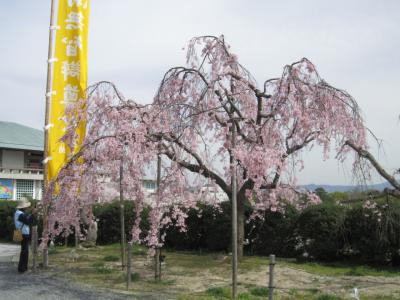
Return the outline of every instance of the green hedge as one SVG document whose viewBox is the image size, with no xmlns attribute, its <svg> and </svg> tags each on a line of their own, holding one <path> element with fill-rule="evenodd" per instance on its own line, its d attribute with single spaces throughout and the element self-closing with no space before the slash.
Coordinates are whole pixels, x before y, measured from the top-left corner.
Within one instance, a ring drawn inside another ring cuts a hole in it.
<svg viewBox="0 0 400 300">
<path fill-rule="evenodd" d="M 166 230 L 166 235 L 165 246 L 168 248 L 172 248 L 180 250 L 228 251 L 231 243 L 231 225 L 230 221 L 231 207 L 229 202 L 225 202 L 221 204 L 221 211 L 214 207 L 201 204 L 199 206 L 199 210 L 194 209 L 188 210 L 188 217 L 186 221 L 187 225 L 187 232 L 182 232 L 178 227 L 172 226 Z"/>
<path fill-rule="evenodd" d="M 119 201 L 115 201 L 110 203 L 100 204 L 95 205 L 93 209 L 93 213 L 96 219 L 98 219 L 98 238 L 97 240 L 99 244 L 108 244 L 115 243 L 120 241 L 120 205 Z M 130 237 L 130 232 L 135 220 L 135 211 L 134 206 L 132 201 L 125 201 L 124 204 L 125 233 L 128 238 Z M 149 227 L 148 218 L 148 210 L 149 209 L 145 208 L 142 213 L 142 220 L 140 226 L 144 234 L 148 231 Z"/>
<path fill-rule="evenodd" d="M 266 211 L 263 216 L 263 220 L 257 219 L 252 220 L 246 224 L 246 236 L 248 243 L 245 247 L 245 249 L 248 254 L 266 255 L 274 254 L 283 257 L 294 257 L 296 254 L 295 249 L 296 241 L 294 233 L 296 228 L 296 222 L 299 216 L 299 212 L 292 206 L 288 206 L 284 212 L 278 212 Z"/>
<path fill-rule="evenodd" d="M 0 240 L 8 241 L 12 241 L 12 236 L 14 228 L 14 213 L 16 209 L 15 208 L 17 204 L 15 201 L 5 201 L 1 200 L 0 203 Z"/>
<path fill-rule="evenodd" d="M 400 205 L 393 203 L 385 208 L 382 204 L 376 214 L 357 205 L 352 207 L 345 207 L 334 205 L 331 201 L 317 205 L 313 205 L 300 212 L 290 206 L 283 212 L 276 212 L 266 211 L 263 219 L 247 220 L 245 229 L 247 242 L 245 246 L 246 253 L 252 255 L 268 255 L 273 253 L 281 257 L 295 257 L 301 260 L 331 261 L 346 260 L 363 263 L 400 265 Z M 173 227 L 168 230 L 166 238 L 166 247 L 183 250 L 229 251 L 231 234 L 230 213 L 230 203 L 222 203 L 222 213 L 211 207 L 201 207 L 203 212 L 199 218 L 197 211 L 189 211 L 187 220 L 188 228 L 187 232 L 181 232 Z M 250 215 L 251 211 L 247 208 L 246 215 Z"/>
<path fill-rule="evenodd" d="M 360 206 L 358 206 L 346 211 L 346 217 L 343 228 L 343 233 L 346 247 L 343 250 L 342 256 L 353 260 L 356 259 L 369 263 L 390 263 L 396 266 L 400 266 L 400 206 L 397 202 L 388 206 L 384 204 L 379 210 L 381 214 L 375 214 L 365 210 Z"/>
<path fill-rule="evenodd" d="M 8 200 L 0 200 L 0 241 L 11 242 L 14 228 L 14 214 L 16 210 L 17 202 Z M 35 200 L 29 200 L 32 204 L 31 208 L 26 209 L 29 214 L 31 210 L 36 204 L 38 202 Z M 38 225 L 38 231 L 41 232 L 42 230 L 41 220 Z"/>
<path fill-rule="evenodd" d="M 344 245 L 342 236 L 343 224 L 345 220 L 345 209 L 339 206 L 330 204 L 322 204 L 308 207 L 300 214 L 295 225 L 295 235 L 297 239 L 297 242 L 295 246 L 298 249 L 297 256 L 306 259 L 314 259 L 328 261 L 332 261 L 337 259 L 340 251 Z"/>
<path fill-rule="evenodd" d="M 265 255 L 274 254 L 281 257 L 295 257 L 299 259 L 325 261 L 344 260 L 358 261 L 363 263 L 400 265 L 400 205 L 396 203 L 386 204 L 382 202 L 376 211 L 364 209 L 361 205 L 346 207 L 335 205 L 331 202 L 327 202 L 311 206 L 302 211 L 298 211 L 292 207 L 288 207 L 284 212 L 265 212 L 263 220 L 257 219 L 249 219 L 251 208 L 246 208 L 246 216 L 247 220 L 245 228 L 246 238 L 245 253 L 252 255 Z M 170 226 L 166 231 L 165 247 L 180 250 L 215 251 L 230 251 L 231 241 L 231 207 L 229 202 L 223 202 L 220 210 L 211 206 L 200 204 L 197 210 L 193 209 L 188 211 L 187 226 L 187 231 L 183 232 L 174 226 Z M 93 210 L 95 217 L 99 219 L 98 228 L 98 244 L 104 244 L 115 243 L 120 241 L 119 201 L 106 204 L 96 205 Z M 0 240 L 11 241 L 13 229 L 13 215 L 16 203 L 12 201 L 0 201 Z M 126 233 L 128 237 L 135 218 L 133 202 L 126 201 L 125 206 L 125 223 Z M 148 220 L 148 210 L 144 209 L 142 216 L 141 227 L 145 235 L 149 227 Z M 63 243 L 63 238 L 58 240 Z"/>
</svg>

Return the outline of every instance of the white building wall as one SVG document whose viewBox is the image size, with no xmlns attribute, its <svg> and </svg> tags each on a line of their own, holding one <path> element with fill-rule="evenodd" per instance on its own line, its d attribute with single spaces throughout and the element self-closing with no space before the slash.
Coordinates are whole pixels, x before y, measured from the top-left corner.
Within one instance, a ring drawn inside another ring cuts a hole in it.
<svg viewBox="0 0 400 300">
<path fill-rule="evenodd" d="M 16 180 L 13 180 L 13 198 L 11 199 L 16 200 L 17 198 L 17 191 L 16 184 Z"/>
<path fill-rule="evenodd" d="M 25 158 L 24 151 L 0 149 L 1 153 L 1 164 L 0 179 L 12 179 L 13 183 L 13 192 L 12 199 L 17 201 L 19 192 L 17 187 L 20 186 L 21 190 L 21 185 L 16 183 L 19 181 L 23 182 L 28 183 L 28 181 L 33 183 L 33 190 L 26 193 L 35 199 L 41 200 L 43 191 L 42 190 L 43 174 L 42 170 L 38 170 L 22 171 L 25 167 Z"/>
<path fill-rule="evenodd" d="M 10 168 L 23 169 L 24 167 L 24 153 L 23 151 L 3 150 L 2 151 L 2 167 L 5 168 Z"/>
<path fill-rule="evenodd" d="M 42 181 L 40 180 L 36 180 L 35 183 L 35 193 L 34 198 L 38 200 L 41 200 L 42 198 L 42 192 L 43 194 L 42 187 Z"/>
</svg>

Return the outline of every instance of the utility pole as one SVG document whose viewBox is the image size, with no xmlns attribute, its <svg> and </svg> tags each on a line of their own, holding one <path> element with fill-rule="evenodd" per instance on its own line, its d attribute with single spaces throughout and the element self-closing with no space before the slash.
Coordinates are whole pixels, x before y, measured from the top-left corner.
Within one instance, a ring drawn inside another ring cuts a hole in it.
<svg viewBox="0 0 400 300">
<path fill-rule="evenodd" d="M 48 56 L 47 65 L 47 71 L 46 94 L 45 119 L 44 142 L 44 158 L 47 162 L 48 154 L 48 131 L 50 130 L 49 117 L 50 114 L 51 96 L 52 95 L 51 88 L 52 58 L 53 53 L 53 49 L 54 31 L 56 30 L 56 26 L 54 24 L 54 9 L 55 7 L 54 0 L 51 0 L 51 9 L 50 18 L 49 37 Z M 48 226 L 48 211 L 49 207 L 47 206 L 43 207 L 43 231 L 45 231 Z M 48 267 L 48 249 L 47 245 L 44 245 L 43 254 L 43 267 L 46 268 Z M 44 178 L 44 190 L 47 191 L 48 187 L 47 168 L 44 164 L 44 170 L 43 174 Z"/>
</svg>

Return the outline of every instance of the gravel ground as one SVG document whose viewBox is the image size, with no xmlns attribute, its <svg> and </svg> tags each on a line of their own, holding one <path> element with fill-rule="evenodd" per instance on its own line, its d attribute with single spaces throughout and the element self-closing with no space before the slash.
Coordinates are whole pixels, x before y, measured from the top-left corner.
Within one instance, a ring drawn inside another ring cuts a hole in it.
<svg viewBox="0 0 400 300">
<path fill-rule="evenodd" d="M 52 277 L 48 274 L 44 273 L 31 273 L 19 274 L 15 263 L 3 262 L 0 265 L 0 300 L 9 300 L 56 300 L 65 299 L 72 300 L 83 299 L 87 300 L 134 299 L 167 299 L 159 295 L 126 295 L 96 288 L 75 284 L 59 278 Z"/>
</svg>

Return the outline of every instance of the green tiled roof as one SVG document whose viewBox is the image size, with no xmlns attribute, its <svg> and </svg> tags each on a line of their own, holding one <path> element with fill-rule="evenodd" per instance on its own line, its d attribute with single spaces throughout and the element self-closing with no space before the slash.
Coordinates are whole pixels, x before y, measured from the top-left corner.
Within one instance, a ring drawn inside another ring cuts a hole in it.
<svg viewBox="0 0 400 300">
<path fill-rule="evenodd" d="M 19 124 L 11 122 L 6 122 L 0 121 L 0 148 L 31 150 L 43 151 L 44 147 L 44 135 L 43 131 L 26 126 Z"/>
</svg>

